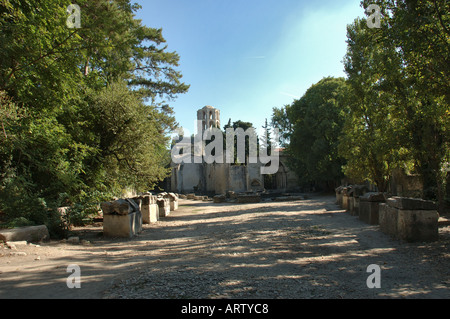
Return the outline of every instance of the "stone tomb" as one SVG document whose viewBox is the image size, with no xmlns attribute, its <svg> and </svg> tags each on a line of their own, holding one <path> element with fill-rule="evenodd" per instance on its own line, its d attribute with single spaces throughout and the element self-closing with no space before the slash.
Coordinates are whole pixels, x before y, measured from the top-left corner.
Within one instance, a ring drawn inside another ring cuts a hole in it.
<svg viewBox="0 0 450 319">
<path fill-rule="evenodd" d="M 157 202 L 156 203 L 157 197 L 148 193 L 141 196 L 142 202 L 141 208 L 142 218 L 144 224 L 148 224 L 157 222 L 159 219 L 159 208 Z"/>
<path fill-rule="evenodd" d="M 345 186 L 340 186 L 335 189 L 336 197 L 336 203 L 337 205 L 342 207 L 342 195 L 343 197 L 342 191 L 344 187 Z"/>
<path fill-rule="evenodd" d="M 427 241 L 434 241 L 438 239 L 438 222 L 439 216 L 435 202 L 420 199 L 400 197 L 393 197 L 387 199 L 385 204 L 380 204 L 379 211 L 379 216 L 380 230 L 385 233 L 391 235 L 392 237 L 410 242 Z"/>
<path fill-rule="evenodd" d="M 257 203 L 261 202 L 261 197 L 259 194 L 251 193 L 249 194 L 238 194 L 237 199 L 237 203 Z"/>
<path fill-rule="evenodd" d="M 352 188 L 351 186 L 345 186 L 347 187 L 343 187 L 341 191 L 341 205 L 342 209 L 346 210 L 350 209 L 349 208 L 350 192 Z"/>
<path fill-rule="evenodd" d="M 360 197 L 359 208 L 359 219 L 370 225 L 379 225 L 379 204 L 386 201 L 384 193 L 373 192 L 369 192 Z"/>
<path fill-rule="evenodd" d="M 115 237 L 130 238 L 136 235 L 142 231 L 142 215 L 140 209 L 141 203 L 141 199 L 119 199 L 119 200 L 108 202 L 104 202 L 100 205 L 103 212 L 103 235 L 107 237 Z"/>
<path fill-rule="evenodd" d="M 364 195 L 368 190 L 367 186 L 363 185 L 352 185 L 352 186 L 351 190 L 347 192 L 349 196 L 348 200 L 348 212 L 349 212 L 351 216 L 359 216 L 360 197 Z"/>
<path fill-rule="evenodd" d="M 159 217 L 165 217 L 169 216 L 171 210 L 170 209 L 170 200 L 167 196 L 159 194 L 157 199 L 156 201 L 159 208 Z"/>
<path fill-rule="evenodd" d="M 216 203 L 222 203 L 226 201 L 226 195 L 222 195 L 224 194 L 220 195 L 215 195 L 213 198 L 213 202 Z"/>
<path fill-rule="evenodd" d="M 178 208 L 178 196 L 176 194 L 172 193 L 168 193 L 168 197 L 170 202 L 170 210 L 173 211 L 177 210 Z"/>
</svg>

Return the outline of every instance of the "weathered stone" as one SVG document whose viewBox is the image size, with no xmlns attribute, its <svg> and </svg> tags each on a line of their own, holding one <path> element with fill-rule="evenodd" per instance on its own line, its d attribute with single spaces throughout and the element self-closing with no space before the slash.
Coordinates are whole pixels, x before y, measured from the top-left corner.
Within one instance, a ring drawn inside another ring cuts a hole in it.
<svg viewBox="0 0 450 319">
<path fill-rule="evenodd" d="M 398 210 L 398 237 L 403 240 L 410 242 L 425 241 L 434 241 L 438 239 L 438 223 L 439 215 L 437 211 L 429 210 Z"/>
<path fill-rule="evenodd" d="M 167 198 L 158 198 L 157 200 L 157 204 L 159 208 L 159 217 L 165 217 L 169 215 L 170 213 L 170 200 Z"/>
<path fill-rule="evenodd" d="M 341 193 L 344 195 L 348 195 L 352 188 L 352 186 L 346 186 L 342 188 Z"/>
<path fill-rule="evenodd" d="M 195 196 L 195 194 L 194 193 L 191 193 L 186 196 L 188 198 L 186 199 L 193 200 Z"/>
<path fill-rule="evenodd" d="M 142 215 L 143 223 L 146 224 L 154 223 L 158 221 L 159 219 L 159 207 L 156 203 L 154 204 L 149 204 L 148 207 L 143 207 L 142 211 Z"/>
<path fill-rule="evenodd" d="M 368 192 L 361 196 L 360 197 L 361 201 L 378 202 L 385 202 L 386 200 L 385 194 L 384 193 L 374 192 Z"/>
<path fill-rule="evenodd" d="M 169 193 L 170 209 L 172 211 L 174 211 L 178 209 L 178 197 L 177 195 L 173 193 Z"/>
<path fill-rule="evenodd" d="M 227 198 L 232 199 L 237 199 L 237 195 L 236 192 L 232 191 L 228 191 L 226 195 Z"/>
<path fill-rule="evenodd" d="M 437 206 L 435 202 L 426 200 L 418 199 L 420 198 L 416 198 L 396 197 L 387 198 L 386 202 L 389 206 L 400 209 L 407 210 L 437 210 Z"/>
<path fill-rule="evenodd" d="M 381 193 L 369 192 L 360 197 L 359 208 L 359 219 L 369 224 L 374 225 L 379 224 L 379 204 L 385 201 L 385 194 Z"/>
<path fill-rule="evenodd" d="M 135 212 L 126 215 L 110 214 L 104 215 L 103 230 L 104 236 L 109 237 L 115 237 L 130 238 L 138 234 L 142 229 L 142 216 L 140 212 Z"/>
<path fill-rule="evenodd" d="M 150 195 L 144 195 L 142 198 L 142 203 L 141 208 L 143 223 L 146 224 L 153 223 L 159 220 L 159 210 L 158 206 L 156 202 L 156 196 Z"/>
<path fill-rule="evenodd" d="M 213 198 L 213 202 L 216 203 L 221 203 L 225 202 L 226 198 L 226 196 L 224 195 L 215 195 Z"/>
<path fill-rule="evenodd" d="M 349 200 L 350 196 L 346 193 L 343 193 L 342 196 L 342 206 L 341 204 L 342 209 L 348 210 L 349 206 Z"/>
<path fill-rule="evenodd" d="M 71 236 L 73 237 L 69 237 L 67 240 L 68 243 L 75 244 L 79 244 L 80 242 L 80 241 L 79 237 L 75 236 Z"/>
<path fill-rule="evenodd" d="M 352 196 L 350 196 L 348 200 L 348 209 L 347 211 L 351 214 L 349 215 L 353 215 L 354 209 L 355 198 Z"/>
<path fill-rule="evenodd" d="M 107 202 L 103 202 L 100 206 L 104 216 L 107 215 L 126 215 L 130 214 L 134 211 L 136 211 L 136 207 L 135 209 L 136 204 L 131 204 L 131 201 L 123 199 L 118 199 L 118 200 Z"/>
<path fill-rule="evenodd" d="M 340 186 L 335 189 L 336 195 L 336 204 L 340 206 L 342 206 L 342 196 L 343 196 L 342 192 L 343 186 Z"/>
<path fill-rule="evenodd" d="M 37 226 L 32 226 L 9 229 L 0 230 L 0 240 L 5 242 L 10 241 L 17 241 L 38 242 L 44 240 L 49 239 L 49 233 L 47 227 L 44 225 Z"/>
<path fill-rule="evenodd" d="M 405 209 L 400 209 L 388 204 L 380 204 L 380 214 L 379 218 L 380 224 L 380 230 L 396 238 L 410 242 L 427 241 L 434 241 L 438 239 L 438 225 L 439 215 L 436 210 L 425 210 L 419 209 L 415 210 Z M 416 206 L 410 202 L 406 200 L 404 207 Z M 421 206 L 419 203 L 416 207 Z"/>
<path fill-rule="evenodd" d="M 7 247 L 10 247 L 8 248 L 13 249 L 17 247 L 18 246 L 26 246 L 28 245 L 27 241 L 9 241 L 5 243 Z"/>
<path fill-rule="evenodd" d="M 354 197 L 358 197 L 362 196 L 369 191 L 368 187 L 365 185 L 352 185 L 352 193 Z"/>
<path fill-rule="evenodd" d="M 261 196 L 258 194 L 244 194 L 246 195 L 241 194 L 237 196 L 237 202 L 240 203 L 257 203 L 261 202 Z"/>
<path fill-rule="evenodd" d="M 360 198 L 359 196 L 357 197 L 354 196 L 353 199 L 353 209 L 350 213 L 351 216 L 359 216 L 360 204 Z"/>
<path fill-rule="evenodd" d="M 380 230 L 385 233 L 390 235 L 393 237 L 397 237 L 398 233 L 398 211 L 397 209 L 390 206 L 385 203 L 380 203 L 379 206 L 379 218 Z"/>
</svg>

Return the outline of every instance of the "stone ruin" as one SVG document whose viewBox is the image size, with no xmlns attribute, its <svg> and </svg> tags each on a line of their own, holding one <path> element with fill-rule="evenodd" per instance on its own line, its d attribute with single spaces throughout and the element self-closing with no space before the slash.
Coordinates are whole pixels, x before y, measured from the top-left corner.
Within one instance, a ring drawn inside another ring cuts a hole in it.
<svg viewBox="0 0 450 319">
<path fill-rule="evenodd" d="M 358 218 L 368 224 L 375 225 L 379 224 L 379 204 L 386 202 L 386 194 L 382 193 L 374 192 L 369 192 L 360 197 Z"/>
<path fill-rule="evenodd" d="M 428 201 L 417 198 L 413 198 L 394 196 L 390 196 L 386 193 L 374 192 L 369 192 L 367 187 L 360 185 L 352 185 L 350 186 L 341 186 L 335 189 L 336 193 L 336 204 L 347 211 L 353 216 L 357 216 L 362 221 L 371 225 L 379 225 L 381 231 L 392 236 L 393 238 L 410 242 L 433 241 L 438 240 L 439 215 L 437 211 L 437 205 L 432 201 Z"/>
<path fill-rule="evenodd" d="M 157 195 L 153 195 L 148 192 L 142 195 L 127 199 L 120 199 L 101 203 L 101 209 L 103 212 L 103 234 L 107 237 L 115 237 L 130 238 L 139 234 L 142 230 L 142 225 L 147 224 L 154 223 L 160 220 L 160 217 L 165 217 L 169 215 L 171 211 L 178 209 L 178 196 L 173 193 L 161 193 Z"/>
<path fill-rule="evenodd" d="M 141 196 L 142 202 L 141 210 L 143 222 L 144 224 L 148 224 L 157 222 L 159 219 L 159 207 L 156 200 L 157 200 L 157 196 L 150 194 L 152 193 L 145 193 L 145 194 Z"/>
<path fill-rule="evenodd" d="M 141 199 L 119 199 L 117 200 L 108 202 L 104 202 L 100 205 L 103 212 L 103 235 L 107 237 L 119 237 L 130 238 L 138 234 L 142 229 Z"/>
<path fill-rule="evenodd" d="M 386 203 L 380 204 L 379 213 L 379 218 L 380 230 L 387 234 L 391 235 L 392 237 L 410 242 L 425 241 L 434 241 L 438 240 L 438 225 L 439 215 L 437 211 L 437 206 L 434 202 L 415 198 L 395 197 L 386 199 Z"/>
</svg>

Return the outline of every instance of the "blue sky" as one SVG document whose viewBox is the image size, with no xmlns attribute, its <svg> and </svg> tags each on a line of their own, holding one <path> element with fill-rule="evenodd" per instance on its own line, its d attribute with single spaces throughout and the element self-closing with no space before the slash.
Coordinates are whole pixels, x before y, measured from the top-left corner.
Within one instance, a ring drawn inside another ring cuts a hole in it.
<svg viewBox="0 0 450 319">
<path fill-rule="evenodd" d="M 141 10 L 137 12 L 136 17 L 149 27 L 161 28 L 169 51 L 175 51 L 181 56 L 179 69 L 183 75 L 183 81 L 191 86 L 189 92 L 168 103 L 174 107 L 176 119 L 185 130 L 194 133 L 196 111 L 208 104 L 221 110 L 221 128 L 227 123 L 228 119 L 252 122 L 256 128 L 261 128 L 266 117 L 270 122 L 273 107 L 279 107 L 292 103 L 294 99 L 301 97 L 310 86 L 326 76 L 345 76 L 342 61 L 346 51 L 346 26 L 359 16 L 364 16 L 364 9 L 360 7 L 360 0 L 330 0 L 323 1 L 280 0 L 140 0 Z"/>
</svg>

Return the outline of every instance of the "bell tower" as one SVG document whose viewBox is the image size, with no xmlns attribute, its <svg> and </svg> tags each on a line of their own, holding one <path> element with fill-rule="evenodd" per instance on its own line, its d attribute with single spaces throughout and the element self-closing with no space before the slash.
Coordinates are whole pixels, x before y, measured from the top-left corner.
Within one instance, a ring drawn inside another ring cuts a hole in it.
<svg viewBox="0 0 450 319">
<path fill-rule="evenodd" d="M 215 127 L 220 129 L 220 111 L 217 109 L 211 106 L 206 106 L 197 111 L 197 132 L 203 132 L 207 129 Z"/>
</svg>

